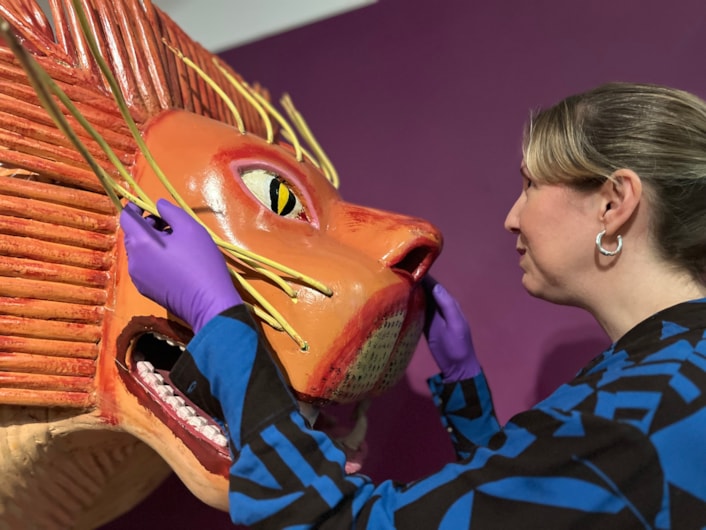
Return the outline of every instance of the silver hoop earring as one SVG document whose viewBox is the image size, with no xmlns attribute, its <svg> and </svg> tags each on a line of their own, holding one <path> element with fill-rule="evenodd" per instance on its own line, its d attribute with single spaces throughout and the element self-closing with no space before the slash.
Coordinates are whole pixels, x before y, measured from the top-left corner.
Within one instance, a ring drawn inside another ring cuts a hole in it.
<svg viewBox="0 0 706 530">
<path fill-rule="evenodd" d="M 617 237 L 617 246 L 615 250 L 611 251 L 605 249 L 602 245 L 602 239 L 606 232 L 605 229 L 597 234 L 595 242 L 597 247 L 600 253 L 606 256 L 614 256 L 620 253 L 622 249 L 622 238 L 619 234 Z"/>
</svg>

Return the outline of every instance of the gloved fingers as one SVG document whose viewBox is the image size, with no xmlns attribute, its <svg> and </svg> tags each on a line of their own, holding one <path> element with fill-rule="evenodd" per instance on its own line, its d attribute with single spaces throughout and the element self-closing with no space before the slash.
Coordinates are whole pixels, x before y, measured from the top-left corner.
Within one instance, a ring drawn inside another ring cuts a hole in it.
<svg viewBox="0 0 706 530">
<path fill-rule="evenodd" d="M 133 222 L 140 224 L 145 224 L 148 226 L 157 230 L 163 230 L 164 222 L 159 217 L 152 215 L 144 216 L 144 210 L 132 202 L 128 202 L 121 213 L 121 225 L 123 225 L 122 220 L 123 216 L 130 217 Z M 130 220 L 127 221 L 131 228 L 135 228 L 135 224 L 130 224 Z"/>
<path fill-rule="evenodd" d="M 141 216 L 143 214 L 143 210 L 136 204 L 132 202 L 127 202 L 125 205 L 124 209 L 126 209 L 136 214 Z"/>
<path fill-rule="evenodd" d="M 128 203 L 123 209 L 120 214 L 120 225 L 125 235 L 125 247 L 129 255 L 131 249 L 139 245 L 151 244 L 156 243 L 162 248 L 164 244 L 161 238 L 161 234 L 156 228 L 153 220 L 148 220 L 142 216 L 143 210 L 133 203 Z"/>
<path fill-rule="evenodd" d="M 426 274 L 422 279 L 421 283 L 425 291 L 431 296 L 432 291 L 434 286 L 438 284 L 437 280 L 429 274 Z"/>
<path fill-rule="evenodd" d="M 132 203 L 128 203 L 123 209 L 120 214 L 120 225 L 126 236 L 126 240 L 130 240 L 138 237 L 148 231 L 149 227 L 145 223 L 144 219 L 142 216 L 142 210 L 136 205 Z"/>
<path fill-rule="evenodd" d="M 424 291 L 426 299 L 425 319 L 423 328 L 425 336 L 428 336 L 431 329 L 432 325 L 439 325 L 435 322 L 440 319 L 437 315 L 439 311 L 439 308 L 433 293 L 433 287 L 439 283 L 430 275 L 428 274 L 422 278 L 421 285 Z"/>
<path fill-rule="evenodd" d="M 159 217 L 155 215 L 149 215 L 143 217 L 144 222 L 148 225 L 155 230 L 162 231 L 169 231 L 165 222 Z"/>
<path fill-rule="evenodd" d="M 164 198 L 159 198 L 156 204 L 157 209 L 160 216 L 164 221 L 171 224 L 172 221 L 175 220 L 179 213 L 183 211 L 182 208 L 175 205 Z"/>
<path fill-rule="evenodd" d="M 427 274 L 422 280 L 422 284 L 428 294 L 433 300 L 437 307 L 437 312 L 441 313 L 442 317 L 446 320 L 445 315 L 461 312 L 460 306 L 454 297 L 453 298 L 443 285 L 430 275 Z"/>
<path fill-rule="evenodd" d="M 157 208 L 162 218 L 174 231 L 174 243 L 178 242 L 182 245 L 187 245 L 193 248 L 199 248 L 204 260 L 209 259 L 207 256 L 217 257 L 225 263 L 225 259 L 223 255 L 207 229 L 182 208 L 171 203 L 161 198 L 157 203 Z"/>
<path fill-rule="evenodd" d="M 443 286 L 442 284 L 438 283 L 433 286 L 432 295 L 446 321 L 448 317 L 456 313 L 460 312 L 460 307 L 458 303 Z"/>
<path fill-rule="evenodd" d="M 451 314 L 454 308 L 453 305 L 455 301 L 440 283 L 436 282 L 433 286 L 430 293 L 432 301 L 433 312 L 432 319 L 441 323 L 446 328 L 448 321 L 448 315 Z"/>
<path fill-rule="evenodd" d="M 463 336 L 470 335 L 470 327 L 463 311 L 459 303 L 442 285 L 438 283 L 434 286 L 433 293 L 435 300 L 438 305 L 438 313 L 443 320 L 448 332 L 458 336 Z"/>
<path fill-rule="evenodd" d="M 192 216 L 179 206 L 173 204 L 165 199 L 159 199 L 156 204 L 160 216 L 165 223 L 178 232 L 186 232 L 189 230 L 206 231 Z M 193 238 L 197 232 L 189 233 L 189 238 Z"/>
</svg>

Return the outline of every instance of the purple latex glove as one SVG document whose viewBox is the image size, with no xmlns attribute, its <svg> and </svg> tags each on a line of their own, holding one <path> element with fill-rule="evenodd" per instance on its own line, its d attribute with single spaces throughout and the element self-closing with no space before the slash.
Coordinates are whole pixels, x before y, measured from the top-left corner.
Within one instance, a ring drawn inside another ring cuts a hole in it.
<svg viewBox="0 0 706 530">
<path fill-rule="evenodd" d="M 190 325 L 196 334 L 210 319 L 229 308 L 242 303 L 242 299 L 233 284 L 223 255 L 204 228 L 182 209 L 161 198 L 156 205 L 162 221 L 152 217 L 142 218 L 140 208 L 131 203 L 121 212 L 120 222 L 125 235 L 124 240 L 128 258 L 128 271 L 134 284 L 140 293 L 161 305 Z M 171 228 L 164 231 L 164 222 Z"/>
<path fill-rule="evenodd" d="M 470 327 L 457 301 L 447 292 L 445 288 L 430 276 L 426 276 L 423 281 L 423 285 L 427 294 L 427 314 L 424 332 L 431 352 L 441 371 L 444 382 L 449 383 L 471 378 L 479 374 L 481 369 L 476 356 L 472 341 Z"/>
</svg>

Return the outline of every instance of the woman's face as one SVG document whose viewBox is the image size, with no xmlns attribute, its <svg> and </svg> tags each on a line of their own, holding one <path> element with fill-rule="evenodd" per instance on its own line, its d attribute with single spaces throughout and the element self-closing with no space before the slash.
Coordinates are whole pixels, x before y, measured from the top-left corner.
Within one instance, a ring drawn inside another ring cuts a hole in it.
<svg viewBox="0 0 706 530">
<path fill-rule="evenodd" d="M 590 272 L 595 269 L 595 237 L 601 229 L 599 195 L 593 192 L 577 191 L 563 184 L 549 184 L 541 182 L 531 176 L 523 162 L 521 167 L 522 181 L 522 191 L 506 217 L 505 228 L 518 236 L 516 246 L 520 259 L 520 266 L 523 272 L 522 284 L 531 295 L 557 303 L 581 306 L 583 293 L 590 289 Z"/>
</svg>

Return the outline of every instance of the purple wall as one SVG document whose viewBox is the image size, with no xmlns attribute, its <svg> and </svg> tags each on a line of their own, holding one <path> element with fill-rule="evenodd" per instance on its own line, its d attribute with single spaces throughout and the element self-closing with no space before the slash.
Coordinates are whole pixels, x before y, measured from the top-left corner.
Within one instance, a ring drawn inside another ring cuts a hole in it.
<svg viewBox="0 0 706 530">
<path fill-rule="evenodd" d="M 431 272 L 459 299 L 472 325 L 475 345 L 493 390 L 500 421 L 540 400 L 607 344 L 607 339 L 590 317 L 575 309 L 554 306 L 529 297 L 521 287 L 514 237 L 503 230 L 504 217 L 519 191 L 520 135 L 529 108 L 550 104 L 567 95 L 612 80 L 654 82 L 676 86 L 706 96 L 703 53 L 706 49 L 706 12 L 702 0 L 632 0 L 584 2 L 584 6 L 563 0 L 472 2 L 465 0 L 381 0 L 375 5 L 228 52 L 224 56 L 249 82 L 260 81 L 275 98 L 288 91 L 341 174 L 341 192 L 346 200 L 426 218 L 438 226 L 445 235 L 445 249 Z M 365 471 L 375 479 L 410 480 L 434 471 L 453 456 L 427 392 L 424 380 L 436 370 L 426 348 L 421 345 L 404 381 L 374 403 L 370 417 L 370 455 Z M 176 479 L 171 479 L 140 507 L 107 527 L 114 530 L 138 527 L 163 528 L 232 528 L 226 515 L 201 505 Z"/>
</svg>

